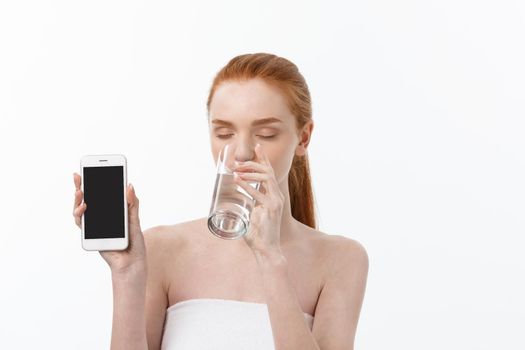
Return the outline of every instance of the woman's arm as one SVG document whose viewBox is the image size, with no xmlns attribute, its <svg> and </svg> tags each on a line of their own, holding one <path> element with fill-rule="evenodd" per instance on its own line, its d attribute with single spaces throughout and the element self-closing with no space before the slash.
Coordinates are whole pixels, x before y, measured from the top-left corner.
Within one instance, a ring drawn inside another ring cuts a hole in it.
<svg viewBox="0 0 525 350">
<path fill-rule="evenodd" d="M 162 226 L 156 226 L 142 232 L 140 225 L 139 212 L 139 200 L 136 195 L 133 187 L 130 183 L 127 188 L 127 196 L 129 212 L 129 244 L 127 249 L 123 251 L 100 251 L 100 254 L 108 264 L 112 272 L 113 295 L 113 319 L 111 345 L 112 350 L 125 349 L 158 350 L 161 346 L 162 331 L 168 302 L 167 289 L 164 284 L 163 259 L 161 252 L 166 243 L 156 237 L 162 237 Z M 83 193 L 80 188 L 82 179 L 79 174 L 73 173 L 75 188 L 73 215 L 77 226 L 81 229 L 82 218 L 87 209 L 88 203 L 82 203 Z"/>
<path fill-rule="evenodd" d="M 129 271 L 112 273 L 113 297 L 113 316 L 111 346 L 111 350 L 148 350 L 146 332 L 145 309 L 146 282 L 147 274 L 146 265 L 141 267 L 137 267 Z"/>
<path fill-rule="evenodd" d="M 358 241 L 335 235 L 330 265 L 331 269 L 325 281 L 315 309 L 315 317 L 312 331 L 308 328 L 295 290 L 291 281 L 287 262 L 285 257 L 280 252 L 256 252 L 257 261 L 262 275 L 264 289 L 274 338 L 275 348 L 280 350 L 297 349 L 319 350 L 354 349 L 354 340 L 359 316 L 365 292 L 369 264 L 368 255 L 364 247 Z"/>
<path fill-rule="evenodd" d="M 113 320 L 111 346 L 111 350 L 129 349 L 152 350 L 157 350 L 161 349 L 162 334 L 168 303 L 168 298 L 164 271 L 165 261 L 163 255 L 165 251 L 166 242 L 162 239 L 163 235 L 163 226 L 156 226 L 143 231 L 147 260 L 147 266 L 143 265 L 134 269 L 118 273 L 112 271 L 113 291 Z"/>
</svg>

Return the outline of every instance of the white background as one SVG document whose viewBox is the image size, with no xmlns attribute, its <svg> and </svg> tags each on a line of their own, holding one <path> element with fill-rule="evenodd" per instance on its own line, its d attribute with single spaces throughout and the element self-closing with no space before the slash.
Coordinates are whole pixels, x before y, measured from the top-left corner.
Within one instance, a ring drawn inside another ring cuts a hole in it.
<svg viewBox="0 0 525 350">
<path fill-rule="evenodd" d="M 84 252 L 72 215 L 74 192 L 72 172 L 79 172 L 79 159 L 83 154 L 124 153 L 129 161 L 128 175 L 141 201 L 142 228 L 194 219 L 208 214 L 214 175 L 204 104 L 213 76 L 231 58 L 241 53 L 272 52 L 297 63 L 312 91 L 315 127 L 309 152 L 321 231 L 357 239 L 368 250 L 370 265 L 368 284 L 356 338 L 356 349 L 525 349 L 524 255 L 525 211 L 525 3 L 521 1 L 440 0 L 331 2 L 253 1 L 19 1 L 0 2 L 0 216 L 0 349 L 109 349 L 112 309 L 110 270 L 97 252 Z"/>
</svg>

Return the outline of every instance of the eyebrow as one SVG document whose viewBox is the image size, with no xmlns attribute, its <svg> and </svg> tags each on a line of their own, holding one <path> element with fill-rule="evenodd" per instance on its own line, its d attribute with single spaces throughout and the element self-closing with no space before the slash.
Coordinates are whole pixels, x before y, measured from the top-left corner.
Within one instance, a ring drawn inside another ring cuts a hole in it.
<svg viewBox="0 0 525 350">
<path fill-rule="evenodd" d="M 256 120 L 251 124 L 255 126 L 272 123 L 277 122 L 278 122 L 282 123 L 283 121 L 277 118 L 271 117 L 267 118 L 264 118 Z M 223 125 L 232 126 L 233 124 L 234 123 L 227 121 L 218 119 L 214 119 L 210 122 L 213 124 Z"/>
</svg>

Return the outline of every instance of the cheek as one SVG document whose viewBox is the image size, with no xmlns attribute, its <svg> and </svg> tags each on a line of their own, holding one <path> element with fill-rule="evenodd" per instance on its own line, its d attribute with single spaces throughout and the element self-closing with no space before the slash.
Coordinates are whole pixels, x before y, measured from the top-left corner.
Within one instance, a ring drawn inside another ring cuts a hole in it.
<svg viewBox="0 0 525 350">
<path fill-rule="evenodd" d="M 293 159 L 294 153 L 294 149 L 284 151 L 280 152 L 269 158 L 273 168 L 277 182 L 280 183 L 283 181 L 287 181 L 289 172 Z"/>
</svg>

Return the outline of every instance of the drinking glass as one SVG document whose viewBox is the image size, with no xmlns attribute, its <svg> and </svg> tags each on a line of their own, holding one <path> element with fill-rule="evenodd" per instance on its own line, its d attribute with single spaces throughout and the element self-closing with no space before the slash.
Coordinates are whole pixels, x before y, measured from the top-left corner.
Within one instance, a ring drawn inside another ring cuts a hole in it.
<svg viewBox="0 0 525 350">
<path fill-rule="evenodd" d="M 207 223 L 211 233 L 220 238 L 227 239 L 237 239 L 243 236 L 248 230 L 250 222 L 250 215 L 252 210 L 255 205 L 255 199 L 249 194 L 239 185 L 234 182 L 233 173 L 235 166 L 236 143 L 227 143 L 220 151 L 217 162 L 216 177 L 212 201 Z M 258 190 L 260 185 L 259 181 L 247 181 L 249 185 Z"/>
</svg>

